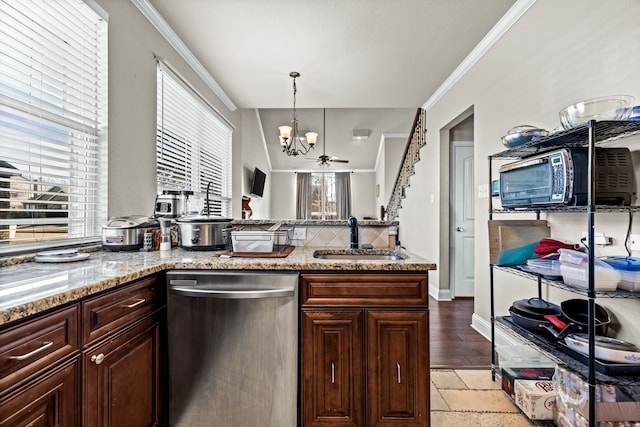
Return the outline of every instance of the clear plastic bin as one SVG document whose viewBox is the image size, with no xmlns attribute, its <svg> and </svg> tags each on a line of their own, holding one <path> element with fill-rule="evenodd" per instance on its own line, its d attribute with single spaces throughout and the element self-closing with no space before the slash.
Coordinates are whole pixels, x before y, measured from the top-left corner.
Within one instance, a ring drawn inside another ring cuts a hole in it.
<svg viewBox="0 0 640 427">
<path fill-rule="evenodd" d="M 289 246 L 291 239 L 292 228 L 281 228 L 274 231 L 252 230 L 231 230 L 227 232 L 227 249 L 236 252 L 278 252 L 283 250 Z"/>
<path fill-rule="evenodd" d="M 553 368 L 557 365 L 555 362 L 531 346 L 523 344 L 524 345 L 510 345 L 496 346 L 496 352 L 498 353 L 499 365 L 500 368 L 536 368 L 540 367 L 549 368 Z"/>
<path fill-rule="evenodd" d="M 621 280 L 618 286 L 618 288 L 634 292 L 640 292 L 640 258 L 624 256 L 615 256 L 611 257 L 603 258 L 603 261 L 607 263 L 620 272 L 621 276 Z"/>
<path fill-rule="evenodd" d="M 559 249 L 560 254 L 561 270 L 563 280 L 566 285 L 588 290 L 589 282 L 588 254 L 582 252 L 566 249 Z M 594 258 L 594 289 L 597 291 L 613 291 L 617 289 L 621 277 L 620 272 L 602 260 Z"/>
</svg>

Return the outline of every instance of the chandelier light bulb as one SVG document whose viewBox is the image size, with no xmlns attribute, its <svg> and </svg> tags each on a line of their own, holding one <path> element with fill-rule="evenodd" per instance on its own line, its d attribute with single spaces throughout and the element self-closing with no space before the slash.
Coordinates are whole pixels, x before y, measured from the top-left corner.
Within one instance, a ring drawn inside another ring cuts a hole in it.
<svg viewBox="0 0 640 427">
<path fill-rule="evenodd" d="M 308 132 L 305 134 L 307 141 L 307 143 L 311 146 L 312 146 L 316 143 L 318 135 L 318 133 L 314 132 Z"/>
</svg>

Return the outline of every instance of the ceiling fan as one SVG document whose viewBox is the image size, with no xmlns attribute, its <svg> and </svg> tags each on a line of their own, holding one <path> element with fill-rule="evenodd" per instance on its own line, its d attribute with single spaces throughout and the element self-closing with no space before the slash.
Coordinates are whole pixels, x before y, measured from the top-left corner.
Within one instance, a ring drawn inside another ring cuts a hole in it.
<svg viewBox="0 0 640 427">
<path fill-rule="evenodd" d="M 315 159 L 319 166 L 326 167 L 330 166 L 329 163 L 349 163 L 349 160 L 340 159 L 336 156 L 330 156 L 326 155 L 326 109 L 323 109 L 323 135 L 322 139 L 323 143 L 323 153 L 316 159 Z"/>
</svg>

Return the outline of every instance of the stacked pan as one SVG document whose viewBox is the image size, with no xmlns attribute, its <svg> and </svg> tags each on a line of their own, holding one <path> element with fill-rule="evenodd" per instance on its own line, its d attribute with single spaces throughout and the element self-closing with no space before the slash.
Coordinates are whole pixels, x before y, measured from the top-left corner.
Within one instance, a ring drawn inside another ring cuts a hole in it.
<svg viewBox="0 0 640 427">
<path fill-rule="evenodd" d="M 559 305 L 548 302 L 540 298 L 531 298 L 514 301 L 509 310 L 513 323 L 533 332 L 539 333 L 547 331 L 558 339 L 563 339 L 568 333 L 579 331 L 587 331 L 588 325 L 588 301 L 580 299 L 571 299 L 563 302 Z M 608 311 L 596 303 L 596 334 L 601 335 L 606 335 L 608 326 L 611 321 Z"/>
</svg>

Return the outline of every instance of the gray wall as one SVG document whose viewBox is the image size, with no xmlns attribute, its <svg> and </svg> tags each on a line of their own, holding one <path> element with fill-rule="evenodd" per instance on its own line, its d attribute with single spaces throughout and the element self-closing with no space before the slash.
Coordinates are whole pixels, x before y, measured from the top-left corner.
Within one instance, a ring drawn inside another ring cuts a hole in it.
<svg viewBox="0 0 640 427">
<path fill-rule="evenodd" d="M 109 14 L 109 63 L 108 72 L 109 84 L 108 95 L 109 109 L 108 122 L 109 132 L 108 213 L 110 217 L 132 214 L 152 214 L 156 191 L 155 147 L 156 123 L 156 73 L 155 56 L 161 57 L 181 75 L 210 103 L 235 126 L 233 155 L 235 161 L 241 162 L 242 150 L 242 116 L 239 111 L 231 112 L 201 80 L 129 0 L 97 0 L 98 4 Z M 242 179 L 241 168 L 234 168 L 233 175 L 234 215 L 239 218 Z"/>
<path fill-rule="evenodd" d="M 430 273 L 430 292 L 437 297 L 449 296 L 448 259 L 448 160 L 449 128 L 471 111 L 474 115 L 475 186 L 488 185 L 487 155 L 504 149 L 499 138 L 515 125 L 529 124 L 552 130 L 560 125 L 558 112 L 566 106 L 585 99 L 612 94 L 631 94 L 640 103 L 640 41 L 640 3 L 634 0 L 614 0 L 603 2 L 599 0 L 539 0 L 426 114 L 427 144 L 423 149 L 400 213 L 401 241 L 411 250 L 438 263 L 438 271 Z M 475 314 L 486 323 L 489 318 L 489 284 L 487 219 L 488 198 L 478 198 L 476 190 L 475 222 Z M 497 308 L 500 314 L 505 314 L 510 302 L 517 298 L 536 295 L 534 281 L 520 281 L 511 276 L 498 274 L 496 280 L 499 293 Z M 597 255 L 625 253 L 622 247 L 627 215 L 597 215 L 596 230 L 605 231 L 614 238 L 614 247 L 598 248 Z M 585 215 L 548 215 L 554 237 L 575 242 L 586 228 Z M 604 304 L 615 305 L 615 314 L 624 319 L 637 318 L 638 301 L 598 299 Z M 635 342 L 640 343 L 638 330 L 629 326 L 635 322 L 626 322 L 620 334 L 621 339 L 635 336 Z M 556 301 L 573 296 L 551 288 L 545 294 Z M 640 234 L 640 224 L 637 220 L 633 231 Z M 634 150 L 640 148 L 636 137 Z M 436 195 L 432 204 L 428 195 Z"/>
</svg>

